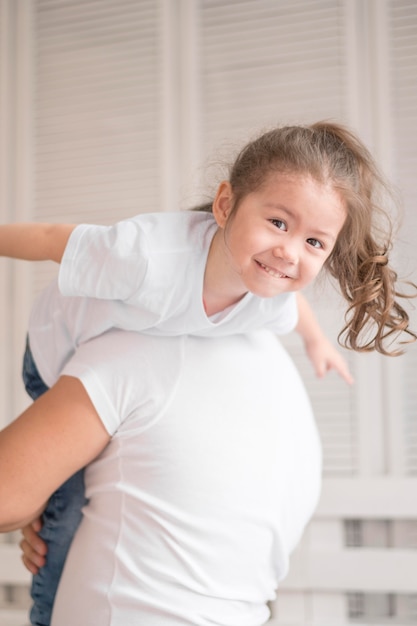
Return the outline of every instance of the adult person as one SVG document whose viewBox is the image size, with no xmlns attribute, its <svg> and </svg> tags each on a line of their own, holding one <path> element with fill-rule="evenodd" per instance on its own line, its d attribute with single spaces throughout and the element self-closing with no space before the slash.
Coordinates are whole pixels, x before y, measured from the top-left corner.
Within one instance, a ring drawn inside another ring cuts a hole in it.
<svg viewBox="0 0 417 626">
<path fill-rule="evenodd" d="M 267 330 L 221 338 L 147 336 L 132 332 L 113 330 L 80 346 L 63 370 L 57 383 L 0 433 L 0 501 L 8 503 L 0 512 L 0 531 L 8 531 L 22 526 L 38 514 L 54 489 L 80 468 L 88 464 L 85 477 L 88 501 L 65 564 L 53 611 L 51 626 L 126 626 L 134 623 L 149 626 L 200 625 L 257 626 L 265 623 L 270 615 L 267 605 L 288 569 L 288 559 L 315 507 L 319 493 L 321 465 L 320 445 L 308 398 L 292 362 L 274 335 Z"/>
</svg>

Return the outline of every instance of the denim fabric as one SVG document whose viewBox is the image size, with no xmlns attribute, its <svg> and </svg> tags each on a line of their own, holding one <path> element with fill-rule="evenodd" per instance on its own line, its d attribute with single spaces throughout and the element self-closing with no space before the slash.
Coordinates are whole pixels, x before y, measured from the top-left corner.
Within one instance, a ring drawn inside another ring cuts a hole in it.
<svg viewBox="0 0 417 626">
<path fill-rule="evenodd" d="M 50 626 L 53 603 L 65 560 L 73 537 L 82 517 L 81 510 L 86 503 L 84 492 L 84 470 L 80 470 L 60 487 L 51 497 L 43 514 L 43 525 L 40 535 L 48 545 L 46 564 L 32 580 L 31 593 L 33 604 L 30 614 L 31 624 L 35 626 Z M 27 343 L 23 364 L 23 379 L 27 393 L 34 400 L 49 389 L 42 380 L 38 372 L 31 353 Z"/>
<path fill-rule="evenodd" d="M 42 379 L 38 371 L 31 352 L 28 339 L 27 341 L 23 361 L 22 376 L 26 391 L 30 397 L 34 400 L 36 399 L 48 390 L 48 388 Z"/>
</svg>

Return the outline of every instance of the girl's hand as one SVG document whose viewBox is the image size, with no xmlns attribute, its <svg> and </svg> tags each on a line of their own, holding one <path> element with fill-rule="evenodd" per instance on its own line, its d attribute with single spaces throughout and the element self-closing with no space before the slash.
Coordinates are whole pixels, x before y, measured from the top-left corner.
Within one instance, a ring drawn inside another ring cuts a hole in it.
<svg viewBox="0 0 417 626">
<path fill-rule="evenodd" d="M 34 575 L 38 573 L 40 568 L 44 566 L 46 561 L 47 545 L 38 535 L 42 527 L 41 517 L 34 520 L 22 529 L 23 538 L 19 544 L 22 551 L 22 560 L 26 568 Z"/>
<path fill-rule="evenodd" d="M 311 307 L 302 292 L 296 294 L 299 319 L 297 325 L 296 330 L 304 342 L 305 349 L 313 365 L 317 376 L 321 378 L 329 371 L 333 369 L 350 385 L 354 382 L 346 361 L 329 340 L 323 332 Z"/>
<path fill-rule="evenodd" d="M 306 351 L 313 365 L 317 376 L 320 378 L 324 377 L 327 372 L 334 369 L 350 386 L 354 381 L 349 369 L 348 364 L 344 358 L 326 337 L 322 335 L 319 340 L 311 342 L 305 342 Z"/>
</svg>

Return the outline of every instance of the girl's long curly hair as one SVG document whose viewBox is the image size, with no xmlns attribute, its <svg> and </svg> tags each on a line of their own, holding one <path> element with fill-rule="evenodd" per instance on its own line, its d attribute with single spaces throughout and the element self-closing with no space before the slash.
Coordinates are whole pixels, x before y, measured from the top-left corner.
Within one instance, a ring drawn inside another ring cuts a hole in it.
<svg viewBox="0 0 417 626">
<path fill-rule="evenodd" d="M 348 304 L 344 327 L 339 335 L 339 344 L 356 351 L 377 351 L 383 354 L 396 355 L 403 351 L 396 349 L 388 349 L 392 342 L 405 333 L 409 341 L 414 341 L 417 337 L 409 327 L 409 316 L 397 299 L 415 297 L 397 290 L 397 273 L 389 265 L 389 253 L 392 247 L 393 237 L 392 221 L 387 210 L 382 208 L 382 201 L 395 198 L 367 148 L 353 132 L 339 124 L 321 121 L 311 125 L 279 127 L 265 133 L 245 146 L 238 155 L 230 170 L 229 180 L 234 194 L 234 213 L 243 197 L 260 188 L 272 173 L 295 173 L 310 176 L 319 182 L 336 190 L 344 200 L 347 212 L 347 217 L 332 252 L 324 266 L 339 285 L 342 294 Z M 411 283 L 411 287 L 414 293 L 417 287 Z M 210 205 L 206 205 L 202 210 L 209 210 Z"/>
</svg>

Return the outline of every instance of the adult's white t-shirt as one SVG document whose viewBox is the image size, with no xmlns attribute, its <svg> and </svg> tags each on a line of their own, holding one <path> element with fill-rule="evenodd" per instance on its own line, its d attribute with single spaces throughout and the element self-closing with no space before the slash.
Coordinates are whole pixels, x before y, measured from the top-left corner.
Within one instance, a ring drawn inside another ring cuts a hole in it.
<svg viewBox="0 0 417 626">
<path fill-rule="evenodd" d="M 80 378 L 112 439 L 106 450 L 86 469 L 86 489 L 89 500 L 66 562 L 56 600 L 51 626 L 185 626 L 261 626 L 269 617 L 267 602 L 274 599 L 277 587 L 288 571 L 288 559 L 315 507 L 320 489 L 321 460 L 320 445 L 309 401 L 294 365 L 274 335 L 268 330 L 223 338 L 179 337 L 154 337 L 114 330 L 81 346 L 62 373 Z"/>
<path fill-rule="evenodd" d="M 156 335 L 168 335 L 191 334 L 201 336 L 223 336 L 251 331 L 260 328 L 269 328 L 278 334 L 288 333 L 295 327 L 298 315 L 295 294 L 287 293 L 271 298 L 260 298 L 249 292 L 234 306 L 215 316 L 208 318 L 203 307 L 203 283 L 208 251 L 217 226 L 213 215 L 203 212 L 184 211 L 171 213 L 155 213 L 139 215 L 111 226 L 78 225 L 71 235 L 60 266 L 59 283 L 54 282 L 39 296 L 34 305 L 29 322 L 29 336 L 31 348 L 39 373 L 49 387 L 55 382 L 62 368 L 78 345 L 112 328 L 139 331 Z"/>
</svg>

